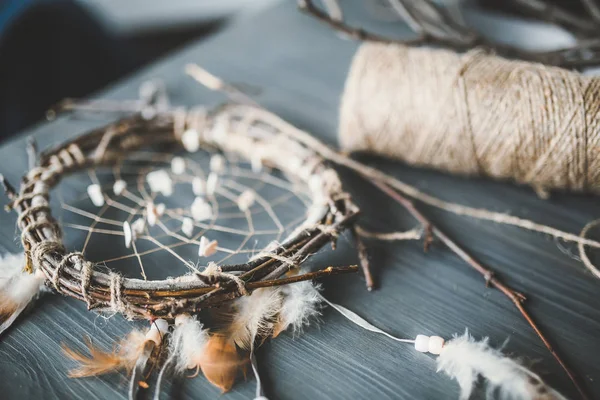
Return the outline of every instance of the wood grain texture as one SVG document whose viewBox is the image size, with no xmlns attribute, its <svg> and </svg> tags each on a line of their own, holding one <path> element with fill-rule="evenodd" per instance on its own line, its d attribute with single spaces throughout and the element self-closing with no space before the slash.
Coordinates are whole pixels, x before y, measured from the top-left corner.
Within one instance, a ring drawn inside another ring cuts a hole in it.
<svg viewBox="0 0 600 400">
<path fill-rule="evenodd" d="M 338 103 L 348 65 L 357 44 L 341 40 L 325 28 L 295 11 L 292 2 L 286 2 L 254 18 L 234 25 L 210 40 L 193 45 L 130 77 L 102 95 L 107 98 L 128 99 L 136 97 L 140 82 L 151 77 L 164 80 L 175 104 L 189 105 L 222 101 L 221 97 L 202 89 L 182 73 L 184 64 L 195 61 L 228 80 L 261 87 L 260 102 L 280 116 L 334 144 Z M 483 279 L 438 243 L 425 255 L 419 242 L 393 244 L 368 242 L 379 290 L 368 293 L 360 276 L 345 276 L 324 281 L 325 295 L 331 300 L 347 306 L 380 327 L 400 336 L 412 337 L 419 333 L 450 336 L 468 327 L 475 336 L 489 335 L 493 344 L 501 346 L 508 337 L 506 351 L 519 356 L 554 387 L 573 399 L 578 397 L 569 380 L 511 304 L 499 292 L 485 288 Z M 295 338 L 286 333 L 261 347 L 257 355 L 270 399 L 450 399 L 458 397 L 458 386 L 446 377 L 436 374 L 434 358 L 385 338 L 359 330 L 329 308 L 324 310 L 321 323 L 308 328 L 303 335 Z M 530 232 L 457 217 L 424 207 L 423 211 L 506 282 L 529 297 L 527 306 L 594 398 L 600 398 L 600 310 L 597 303 L 600 283 L 587 274 L 573 255 L 576 248 Z M 83 350 L 82 336 L 88 335 L 106 349 L 133 326 L 117 317 L 107 320 L 87 311 L 81 302 L 56 296 L 46 296 L 0 340 L 0 373 L 2 384 L 1 399 L 117 399 L 126 397 L 126 375 L 74 380 L 66 376 L 72 364 L 61 354 L 60 343 Z M 501 211 L 507 211 L 573 232 L 598 215 L 597 197 L 556 194 L 546 201 L 538 199 L 530 189 L 484 180 L 466 180 L 374 159 L 366 161 L 445 199 Z M 39 126 L 0 148 L 0 171 L 13 183 L 26 171 L 25 138 L 34 134 L 42 149 L 107 121 L 101 118 L 64 118 Z M 363 210 L 362 224 L 372 230 L 394 230 L 411 228 L 416 222 L 372 186 L 347 171 L 341 171 L 345 184 Z M 201 377 L 181 380 L 164 388 L 163 398 L 220 398 L 220 393 Z M 318 255 L 311 263 L 315 266 L 355 263 L 357 258 L 350 239 L 340 238 L 340 251 Z M 19 249 L 14 214 L 0 214 L 0 251 L 15 251 Z M 254 381 L 240 382 L 224 399 L 253 399 Z"/>
</svg>

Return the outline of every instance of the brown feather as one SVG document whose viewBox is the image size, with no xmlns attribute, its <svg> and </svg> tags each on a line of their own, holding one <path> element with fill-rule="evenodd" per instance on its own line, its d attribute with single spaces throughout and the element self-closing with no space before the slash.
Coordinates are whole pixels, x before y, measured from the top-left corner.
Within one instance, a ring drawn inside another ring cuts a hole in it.
<svg viewBox="0 0 600 400">
<path fill-rule="evenodd" d="M 144 347 L 145 339 L 145 335 L 138 330 L 133 331 L 125 338 L 110 352 L 105 352 L 93 346 L 90 339 L 86 337 L 86 344 L 90 353 L 89 357 L 70 349 L 63 344 L 63 352 L 68 356 L 79 363 L 79 367 L 70 371 L 69 376 L 74 378 L 94 376 L 112 372 L 120 369 L 124 369 L 130 372 L 135 366 L 137 360 Z"/>
<path fill-rule="evenodd" d="M 2 291 L 0 291 L 0 320 L 4 320 L 9 318 L 16 310 L 18 306 L 17 302 L 14 301 L 11 297 L 7 295 Z"/>
<path fill-rule="evenodd" d="M 282 321 L 281 315 L 279 315 L 273 329 L 272 338 L 276 338 L 280 333 L 284 331 L 287 327 L 284 321 Z"/>
<path fill-rule="evenodd" d="M 229 391 L 233 386 L 240 370 L 245 370 L 247 364 L 249 360 L 244 358 L 238 351 L 233 341 L 222 335 L 213 335 L 207 342 L 200 365 L 201 369 L 207 380 L 224 392 Z"/>
</svg>

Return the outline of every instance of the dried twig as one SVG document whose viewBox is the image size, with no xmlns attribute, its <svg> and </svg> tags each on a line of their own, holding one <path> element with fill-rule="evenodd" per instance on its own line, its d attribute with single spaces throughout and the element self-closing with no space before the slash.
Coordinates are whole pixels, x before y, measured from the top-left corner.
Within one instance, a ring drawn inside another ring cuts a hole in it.
<svg viewBox="0 0 600 400">
<path fill-rule="evenodd" d="M 583 399 L 589 399 L 585 392 L 576 379 L 574 374 L 571 370 L 553 348 L 549 341 L 523 305 L 523 302 L 527 299 L 524 295 L 507 286 L 498 279 L 493 271 L 485 267 L 470 255 L 442 231 L 429 221 L 414 205 L 411 201 L 385 184 L 377 181 L 373 181 L 374 185 L 403 207 L 416 219 L 424 226 L 430 226 L 433 234 L 449 248 L 453 252 L 484 277 L 486 285 L 496 288 L 512 301 L 515 306 L 563 369 L 571 380 Z"/>
<path fill-rule="evenodd" d="M 391 9 L 415 32 L 416 37 L 400 39 L 390 37 L 349 25 L 342 19 L 334 18 L 327 12 L 316 6 L 312 0 L 298 0 L 298 9 L 353 39 L 386 43 L 396 43 L 410 46 L 433 45 L 445 47 L 459 51 L 465 51 L 474 47 L 479 47 L 506 57 L 568 68 L 579 68 L 600 64 L 600 38 L 598 34 L 600 30 L 600 18 L 589 19 L 583 18 L 542 0 L 527 1 L 523 0 L 513 0 L 520 11 L 541 21 L 553 23 L 566 29 L 581 39 L 572 46 L 551 51 L 539 52 L 524 50 L 514 46 L 492 41 L 465 26 L 445 8 L 434 2 L 427 0 L 416 2 L 404 0 L 390 0 Z M 599 7 L 591 0 L 583 0 L 586 8 L 597 11 L 600 17 Z"/>
<path fill-rule="evenodd" d="M 357 249 L 359 260 L 365 279 L 366 286 L 369 291 L 373 290 L 375 286 L 370 267 L 367 250 L 365 245 L 361 238 L 358 227 L 355 226 L 351 229 Z"/>
</svg>

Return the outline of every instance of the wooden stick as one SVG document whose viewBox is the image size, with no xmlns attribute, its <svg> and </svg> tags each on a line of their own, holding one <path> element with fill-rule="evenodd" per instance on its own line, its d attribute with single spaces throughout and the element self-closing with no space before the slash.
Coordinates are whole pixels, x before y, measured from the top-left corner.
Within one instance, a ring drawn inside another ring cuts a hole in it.
<svg viewBox="0 0 600 400">
<path fill-rule="evenodd" d="M 417 37 L 406 39 L 399 39 L 381 35 L 348 25 L 345 21 L 332 18 L 328 13 L 315 6 L 312 0 L 298 0 L 298 8 L 302 11 L 323 23 L 355 40 L 385 43 L 395 43 L 409 46 L 438 45 L 458 51 L 464 51 L 478 46 L 501 56 L 568 68 L 581 68 L 600 64 L 600 41 L 597 37 L 581 40 L 569 47 L 561 48 L 557 50 L 537 52 L 524 50 L 514 46 L 491 41 L 481 35 L 471 31 L 464 33 L 458 32 L 456 28 L 435 3 L 428 2 L 429 6 L 428 15 L 431 10 L 437 13 L 438 25 L 450 32 L 457 32 L 457 38 L 446 36 L 434 35 L 426 30 L 419 30 Z M 549 22 L 568 27 L 568 31 L 574 34 L 581 33 L 581 26 L 576 22 L 569 20 L 577 17 L 571 15 L 567 15 L 565 11 L 556 7 L 551 8 L 554 18 Z M 534 14 L 539 20 L 548 21 L 548 15 L 541 9 L 537 8 Z M 519 0 L 521 6 L 525 9 L 526 0 Z M 596 22 L 592 21 L 587 27 L 597 26 Z M 541 0 L 535 0 L 538 4 Z"/>
<path fill-rule="evenodd" d="M 365 279 L 367 290 L 372 291 L 375 287 L 374 281 L 372 275 L 366 247 L 361 237 L 357 231 L 357 227 L 353 226 L 351 230 L 357 249 L 359 260 L 360 265 L 362 269 Z"/>
</svg>

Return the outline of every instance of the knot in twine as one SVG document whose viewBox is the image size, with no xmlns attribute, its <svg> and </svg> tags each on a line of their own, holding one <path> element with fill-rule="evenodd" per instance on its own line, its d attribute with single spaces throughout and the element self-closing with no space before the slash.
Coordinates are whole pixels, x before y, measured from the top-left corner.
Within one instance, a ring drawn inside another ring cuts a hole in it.
<svg viewBox="0 0 600 400">
<path fill-rule="evenodd" d="M 348 151 L 368 151 L 416 165 L 439 169 L 447 172 L 466 175 L 480 175 L 526 183 L 537 189 L 551 188 L 598 191 L 600 184 L 600 79 L 559 68 L 519 61 L 511 61 L 476 50 L 461 54 L 446 50 L 407 47 L 402 45 L 366 43 L 356 53 L 347 79 L 340 112 L 339 137 L 342 149 Z"/>
<path fill-rule="evenodd" d="M 110 275 L 110 304 L 113 312 L 118 313 L 126 314 L 128 310 L 123 298 L 122 292 L 123 278 L 120 274 L 112 272 Z"/>
<path fill-rule="evenodd" d="M 41 269 L 41 264 L 48 253 L 54 252 L 60 254 L 64 254 L 65 250 L 62 244 L 58 242 L 45 240 L 44 241 L 32 243 L 28 254 L 33 266 L 34 270 Z"/>
</svg>

